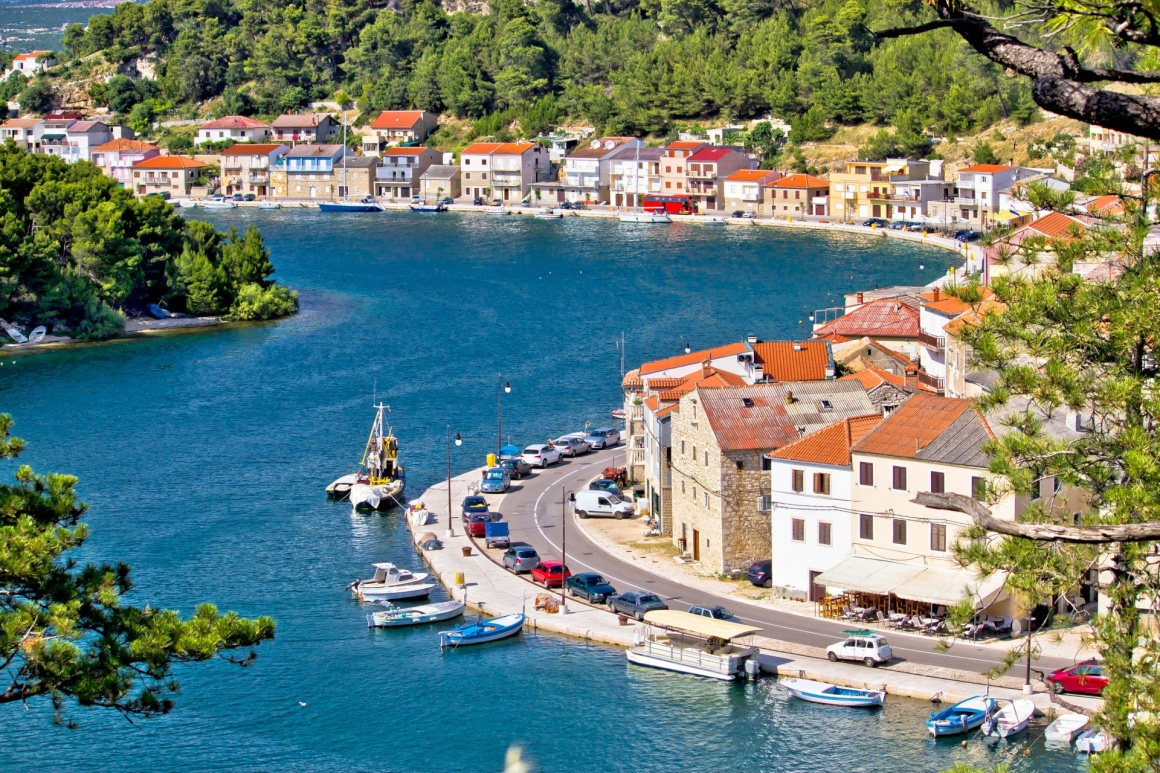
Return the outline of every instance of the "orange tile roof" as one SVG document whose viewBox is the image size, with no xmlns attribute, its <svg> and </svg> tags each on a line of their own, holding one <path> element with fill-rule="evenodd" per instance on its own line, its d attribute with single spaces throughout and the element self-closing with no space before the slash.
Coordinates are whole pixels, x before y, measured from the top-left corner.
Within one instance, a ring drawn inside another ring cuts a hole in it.
<svg viewBox="0 0 1160 773">
<path fill-rule="evenodd" d="M 739 354 L 747 352 L 748 348 L 745 343 L 740 342 L 711 349 L 702 350 L 646 363 L 641 366 L 639 372 L 641 376 L 664 370 L 692 365 L 716 358 Z"/>
<path fill-rule="evenodd" d="M 420 155 L 429 148 L 420 146 L 421 147 L 397 147 L 389 148 L 383 151 L 383 156 L 407 156 Z"/>
<path fill-rule="evenodd" d="M 1098 215 L 1113 214 L 1120 214 L 1125 212 L 1123 202 L 1117 195 L 1109 194 L 1098 197 L 1087 205 L 1087 212 Z"/>
<path fill-rule="evenodd" d="M 414 110 L 410 111 L 384 111 L 371 123 L 371 129 L 411 128 L 422 118 L 422 111 Z"/>
<path fill-rule="evenodd" d="M 157 156 L 134 164 L 132 169 L 197 169 L 206 167 L 208 165 L 195 159 L 182 156 Z"/>
<path fill-rule="evenodd" d="M 978 413 L 973 401 L 966 399 L 942 397 L 921 393 L 913 396 L 852 448 L 856 452 L 904 458 L 919 458 L 922 451 L 929 447 L 968 412 Z M 990 438 L 995 437 L 979 413 L 979 419 Z"/>
<path fill-rule="evenodd" d="M 221 155 L 268 155 L 278 149 L 289 147 L 276 143 L 244 143 L 234 145 L 225 150 L 221 151 Z"/>
<path fill-rule="evenodd" d="M 969 309 L 956 317 L 944 326 L 944 331 L 947 335 L 955 337 L 965 328 L 975 324 L 987 315 L 1006 309 L 1006 305 L 989 297 L 988 299 L 981 303 L 977 309 Z"/>
<path fill-rule="evenodd" d="M 7 128 L 33 128 L 44 119 L 27 117 L 25 118 L 15 118 L 7 120 L 2 124 L 0 126 Z"/>
<path fill-rule="evenodd" d="M 648 398 L 643 403 L 652 410 L 655 411 L 659 408 L 659 399 L 656 395 Z"/>
<path fill-rule="evenodd" d="M 857 380 L 865 389 L 869 390 L 886 383 L 905 389 L 910 389 L 906 378 L 880 367 L 864 357 L 859 357 L 857 361 L 862 370 L 844 376 L 839 379 Z"/>
<path fill-rule="evenodd" d="M 969 309 L 971 305 L 953 296 L 945 294 L 940 290 L 933 290 L 917 296 L 924 301 L 923 307 L 940 313 L 949 317 L 955 316 Z M 981 296 L 984 300 L 992 296 L 991 288 L 983 288 Z"/>
<path fill-rule="evenodd" d="M 761 169 L 743 169 L 735 172 L 728 176 L 726 180 L 735 182 L 740 181 L 759 182 L 773 174 L 779 174 L 775 170 Z"/>
<path fill-rule="evenodd" d="M 1014 168 L 1010 165 L 982 164 L 977 164 L 959 170 L 960 173 L 964 172 L 971 173 L 994 173 Z"/>
<path fill-rule="evenodd" d="M 640 373 L 639 369 L 633 369 L 624 374 L 622 378 L 622 387 L 627 388 L 638 388 L 643 386 L 643 382 L 640 377 Z"/>
<path fill-rule="evenodd" d="M 847 467 L 851 465 L 851 447 L 883 421 L 883 414 L 875 413 L 846 419 L 812 433 L 771 453 L 774 458 L 797 461 L 808 463 Z"/>
<path fill-rule="evenodd" d="M 1020 231 L 1032 230 L 1051 238 L 1056 238 L 1070 236 L 1075 229 L 1083 230 L 1088 225 L 1082 221 L 1059 212 L 1052 212 L 1024 226 Z"/>
<path fill-rule="evenodd" d="M 116 152 L 156 150 L 157 146 L 151 143 L 145 141 L 120 138 L 99 145 L 92 148 L 90 152 Z"/>
<path fill-rule="evenodd" d="M 699 387 L 715 387 L 742 386 L 746 384 L 745 380 L 736 374 L 720 371 L 711 367 L 702 367 L 701 369 L 684 378 L 681 383 L 670 389 L 660 392 L 659 399 L 666 402 L 679 400 L 681 396 L 690 392 Z"/>
<path fill-rule="evenodd" d="M 14 60 L 22 60 L 35 59 L 40 56 L 50 54 L 53 52 L 47 50 L 46 49 L 17 54 Z"/>
<path fill-rule="evenodd" d="M 799 342 L 789 341 L 762 341 L 753 345 L 754 351 L 763 365 L 765 377 L 777 381 L 800 381 L 821 380 L 827 378 L 827 372 L 832 366 L 832 355 L 827 341 L 821 340 Z M 795 350 L 795 345 L 801 349 Z"/>
<path fill-rule="evenodd" d="M 676 387 L 683 383 L 687 379 L 684 377 L 658 377 L 648 379 L 648 385 L 650 389 L 664 389 Z"/>
<path fill-rule="evenodd" d="M 665 146 L 666 149 L 683 150 L 696 150 L 707 144 L 706 142 L 694 141 L 676 141 Z"/>
<path fill-rule="evenodd" d="M 854 339 L 835 333 L 831 331 L 824 334 L 819 334 L 815 335 L 816 339 L 829 341 L 832 343 L 846 343 Z"/>
<path fill-rule="evenodd" d="M 493 154 L 506 155 L 520 155 L 540 146 L 535 143 L 514 142 L 516 143 L 473 143 L 461 151 L 461 155 L 489 155 Z"/>
<path fill-rule="evenodd" d="M 461 155 L 488 155 L 494 152 L 501 147 L 503 143 L 491 143 L 481 142 L 479 143 L 473 143 L 461 151 Z"/>
<path fill-rule="evenodd" d="M 829 187 L 829 181 L 825 179 L 805 174 L 791 174 L 769 184 L 770 187 L 798 188 L 816 188 Z"/>
<path fill-rule="evenodd" d="M 851 312 L 847 313 L 818 329 L 814 336 L 820 338 L 833 333 L 854 337 L 889 337 L 916 338 L 919 332 L 919 312 L 906 303 L 896 299 L 881 299 L 868 302 Z"/>
</svg>

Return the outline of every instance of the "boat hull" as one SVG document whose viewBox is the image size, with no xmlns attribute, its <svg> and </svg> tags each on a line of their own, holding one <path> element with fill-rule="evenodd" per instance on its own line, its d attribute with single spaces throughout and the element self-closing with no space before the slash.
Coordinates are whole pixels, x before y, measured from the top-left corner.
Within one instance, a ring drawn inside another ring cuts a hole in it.
<svg viewBox="0 0 1160 773">
<path fill-rule="evenodd" d="M 432 583 L 423 582 L 404 585 L 384 586 L 365 588 L 355 588 L 354 593 L 360 601 L 403 600 L 417 598 L 426 598 L 436 586 Z"/>
<path fill-rule="evenodd" d="M 1109 745 L 1109 738 L 1107 733 L 1101 730 L 1090 729 L 1085 732 L 1076 740 L 1075 745 L 1076 751 L 1080 753 L 1095 754 L 1104 751 Z"/>
<path fill-rule="evenodd" d="M 463 626 L 452 631 L 444 631 L 439 634 L 441 648 L 450 647 L 454 648 L 462 646 L 481 644 L 499 640 L 513 636 L 521 632 L 526 617 L 522 614 L 515 614 Z"/>
<path fill-rule="evenodd" d="M 349 496 L 351 488 L 357 483 L 357 474 L 351 474 L 340 477 L 326 487 L 326 492 L 329 497 L 340 500 L 345 499 Z"/>
<path fill-rule="evenodd" d="M 437 604 L 427 605 L 407 609 L 378 612 L 367 615 L 368 627 L 377 628 L 402 627 L 426 624 L 448 620 L 463 615 L 466 603 L 462 601 L 451 601 Z"/>
<path fill-rule="evenodd" d="M 644 213 L 626 213 L 619 216 L 620 222 L 627 223 L 652 224 L 667 224 L 672 222 L 670 217 L 664 214 Z"/>
<path fill-rule="evenodd" d="M 1044 732 L 1045 741 L 1068 744 L 1087 728 L 1088 720 L 1086 716 L 1078 714 L 1073 714 L 1062 716 L 1053 721 Z"/>
<path fill-rule="evenodd" d="M 631 648 L 627 653 L 628 662 L 639 665 L 725 681 L 734 681 L 737 676 L 736 672 L 724 672 L 700 666 L 694 663 L 676 661 L 653 655 Z"/>
<path fill-rule="evenodd" d="M 995 699 L 983 696 L 966 700 L 932 715 L 925 723 L 930 732 L 935 738 L 963 734 L 980 727 L 995 712 Z"/>
<path fill-rule="evenodd" d="M 404 488 L 403 481 L 399 480 L 386 484 L 373 485 L 361 483 L 356 483 L 351 486 L 349 492 L 349 498 L 354 508 L 362 510 L 385 510 L 402 505 L 402 496 Z"/>
<path fill-rule="evenodd" d="M 823 683 L 812 682 L 808 680 L 786 679 L 781 682 L 791 695 L 805 701 L 825 705 L 856 708 L 872 708 L 884 705 L 885 691 L 879 691 L 846 689 Z"/>
<path fill-rule="evenodd" d="M 435 205 L 411 205 L 410 210 L 414 212 L 435 213 L 446 211 L 446 207 L 440 203 Z"/>
<path fill-rule="evenodd" d="M 366 213 L 382 212 L 383 208 L 379 204 L 363 203 L 321 202 L 318 204 L 320 211 L 329 212 Z"/>
</svg>

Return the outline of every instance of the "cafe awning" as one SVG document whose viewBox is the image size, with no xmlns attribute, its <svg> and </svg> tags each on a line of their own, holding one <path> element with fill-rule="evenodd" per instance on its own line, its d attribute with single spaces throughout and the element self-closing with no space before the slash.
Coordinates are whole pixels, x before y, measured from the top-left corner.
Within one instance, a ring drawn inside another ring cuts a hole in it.
<svg viewBox="0 0 1160 773">
<path fill-rule="evenodd" d="M 900 598 L 942 605 L 956 604 L 969 596 L 974 598 L 977 607 L 986 607 L 998 601 L 1003 595 L 1004 575 L 997 574 L 982 580 L 969 571 L 925 566 L 860 556 L 851 556 L 818 576 L 814 581 L 820 585 L 880 595 L 892 594 Z"/>
<path fill-rule="evenodd" d="M 906 582 L 922 571 L 923 567 L 904 564 L 899 562 L 855 556 L 850 556 L 834 567 L 824 572 L 815 579 L 816 584 L 866 592 L 881 595 L 892 593 L 894 588 Z"/>
<path fill-rule="evenodd" d="M 727 641 L 738 637 L 761 632 L 760 628 L 675 610 L 654 610 L 645 613 L 644 622 L 661 627 L 690 633 L 705 638 L 717 638 Z"/>
</svg>

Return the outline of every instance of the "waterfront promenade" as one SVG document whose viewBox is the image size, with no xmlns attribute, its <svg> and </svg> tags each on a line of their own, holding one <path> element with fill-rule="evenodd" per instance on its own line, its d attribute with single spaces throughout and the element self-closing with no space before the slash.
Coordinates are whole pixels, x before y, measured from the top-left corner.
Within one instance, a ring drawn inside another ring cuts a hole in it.
<svg viewBox="0 0 1160 773">
<path fill-rule="evenodd" d="M 853 687 L 883 689 L 898 696 L 954 702 L 985 691 L 998 698 L 1020 697 L 1023 678 L 1009 675 L 990 682 L 982 673 L 1001 657 L 997 648 L 970 647 L 958 645 L 949 653 L 934 652 L 933 640 L 890 632 L 889 637 L 901 661 L 876 669 L 825 660 L 824 646 L 841 638 L 842 623 L 752 607 L 738 610 L 736 598 L 726 599 L 675 584 L 608 553 L 585 535 L 583 525 L 568 513 L 569 566 L 603 573 L 620 590 L 627 590 L 625 574 L 637 580 L 628 584 L 656 592 L 677 608 L 689 603 L 728 603 L 740 619 L 762 627 L 764 635 L 754 637 L 753 643 L 761 649 L 760 662 L 764 673 L 799 676 Z M 502 550 L 485 550 L 482 541 L 469 538 L 457 510 L 472 483 L 478 480 L 482 469 L 474 469 L 451 479 L 451 519 L 453 536 L 447 537 L 448 510 L 447 481 L 434 485 L 418 497 L 430 513 L 427 525 L 408 523 L 414 540 L 431 531 L 445 543 L 442 550 L 420 552 L 454 598 L 465 598 L 470 607 L 489 617 L 524 611 L 529 629 L 561 634 L 620 647 L 631 646 L 638 622 L 621 625 L 617 616 L 605 609 L 567 597 L 566 612 L 552 613 L 535 609 L 536 597 L 550 594 L 559 603 L 560 592 L 532 584 L 528 576 L 516 576 L 499 565 Z M 492 510 L 502 513 L 511 526 L 513 544 L 531 543 L 544 559 L 559 558 L 560 485 L 574 490 L 596 475 L 622 449 L 581 458 L 547 470 L 540 470 L 504 495 L 486 495 Z M 1061 711 L 1046 692 L 1038 691 L 1033 697 L 1039 710 L 1049 715 Z M 1099 704 L 1094 700 L 1071 696 L 1068 703 L 1089 711 Z M 535 502 L 529 515 L 526 503 L 529 498 Z M 1050 664 L 1037 660 L 1037 671 Z M 456 585 L 456 576 L 462 574 L 464 585 Z"/>
</svg>

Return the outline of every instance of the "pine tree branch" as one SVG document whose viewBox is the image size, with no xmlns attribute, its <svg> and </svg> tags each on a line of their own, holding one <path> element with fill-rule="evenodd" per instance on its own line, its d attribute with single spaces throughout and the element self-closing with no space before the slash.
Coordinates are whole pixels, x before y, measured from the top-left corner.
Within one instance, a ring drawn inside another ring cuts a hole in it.
<svg viewBox="0 0 1160 773">
<path fill-rule="evenodd" d="M 1040 541 L 1097 544 L 1150 541 L 1160 539 L 1160 522 L 1151 521 L 1142 523 L 1075 526 L 1065 526 L 1053 524 L 1023 523 L 996 518 L 984 504 L 972 498 L 960 494 L 920 492 L 911 502 L 935 509 L 961 512 L 971 516 L 982 528 L 995 533 Z"/>
</svg>

